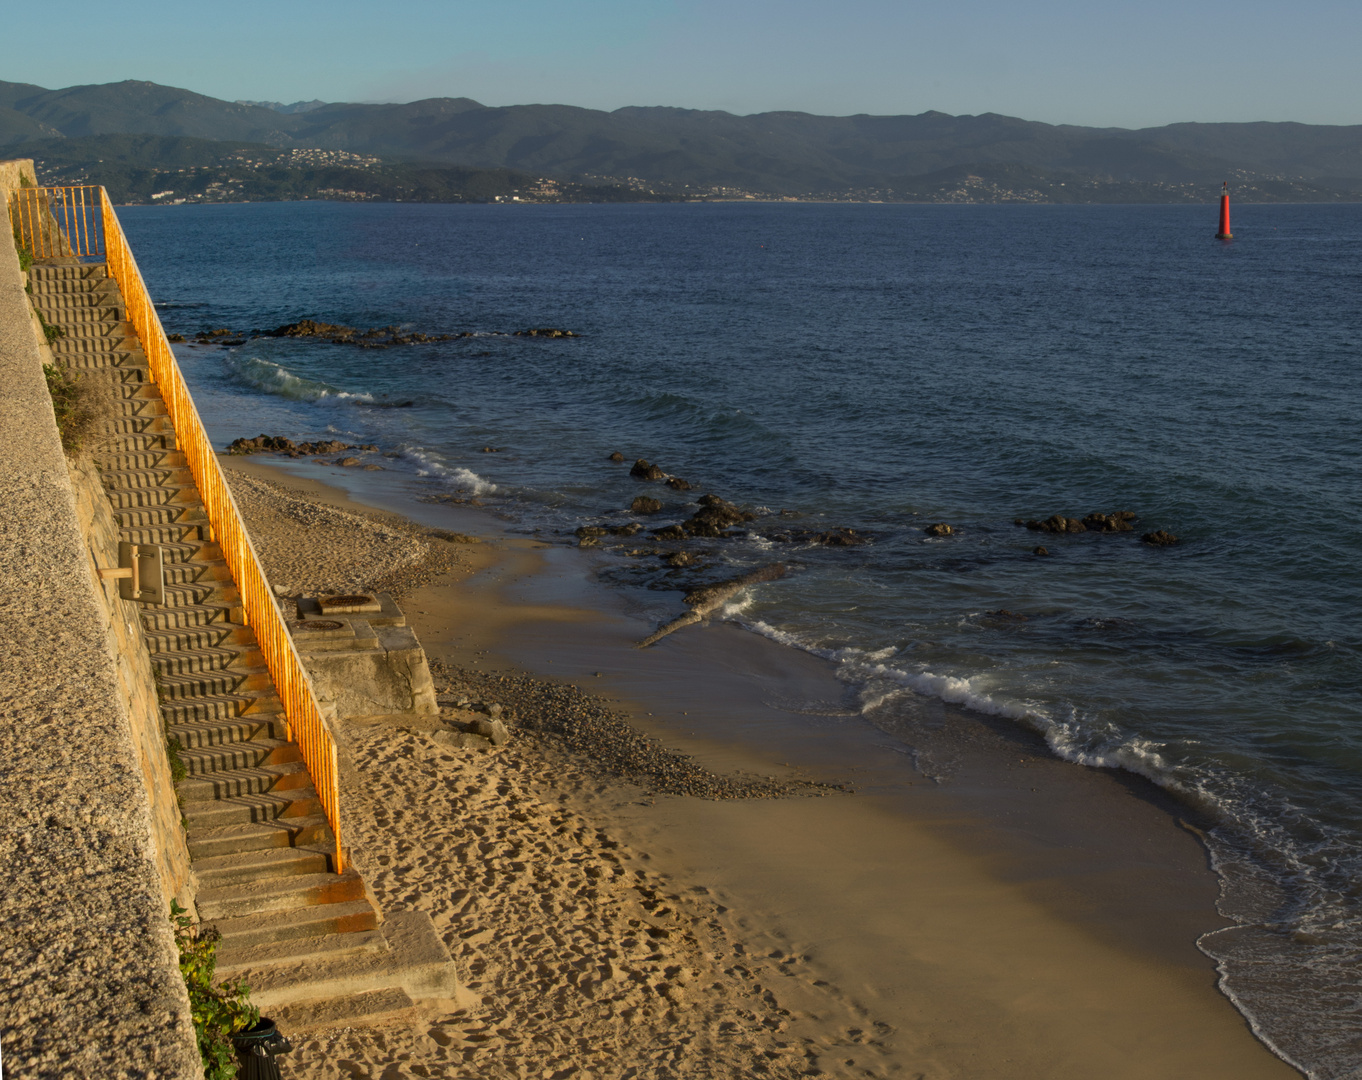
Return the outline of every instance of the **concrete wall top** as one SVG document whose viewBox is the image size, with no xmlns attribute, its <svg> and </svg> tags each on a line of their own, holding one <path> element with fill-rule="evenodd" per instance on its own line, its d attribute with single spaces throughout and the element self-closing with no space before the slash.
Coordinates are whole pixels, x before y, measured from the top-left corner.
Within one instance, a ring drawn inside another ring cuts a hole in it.
<svg viewBox="0 0 1362 1080">
<path fill-rule="evenodd" d="M 7 1077 L 106 1076 L 196 1077 L 202 1075 L 162 890 L 153 861 L 148 805 L 89 559 L 77 522 L 72 486 L 41 367 L 41 357 L 15 248 L 7 231 L 0 239 L 0 483 L 0 863 L 5 869 L 5 887 L 0 892 L 0 1043 Z M 32 162 L 0 162 L 0 196 L 6 203 L 21 174 L 33 179 Z"/>
</svg>

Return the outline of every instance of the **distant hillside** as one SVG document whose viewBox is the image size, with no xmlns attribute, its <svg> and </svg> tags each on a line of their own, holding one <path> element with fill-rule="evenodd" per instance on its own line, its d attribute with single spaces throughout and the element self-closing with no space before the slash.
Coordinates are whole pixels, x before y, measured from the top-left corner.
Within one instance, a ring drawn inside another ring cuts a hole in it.
<svg viewBox="0 0 1362 1080">
<path fill-rule="evenodd" d="M 13 151 L 34 159 L 40 179 L 49 184 L 103 184 L 117 204 L 271 201 L 309 199 L 340 201 L 487 202 L 614 202 L 665 201 L 678 197 L 619 185 L 558 182 L 506 169 L 483 170 L 440 164 L 393 162 L 346 152 L 299 148 L 281 149 L 256 143 L 215 141 L 180 136 L 102 135 L 21 143 Z"/>
<path fill-rule="evenodd" d="M 1056 126 L 993 114 L 829 117 L 789 112 L 737 116 L 729 113 L 668 108 L 626 108 L 608 112 L 557 105 L 487 107 L 466 98 L 442 98 L 392 105 L 227 102 L 150 82 L 128 82 L 50 90 L 26 84 L 0 83 L 0 145 L 7 153 L 36 140 L 129 134 L 254 143 L 279 148 L 314 148 L 398 160 L 447 164 L 691 194 L 905 198 L 922 189 L 922 178 L 953 169 L 995 171 L 1003 167 L 1031 170 L 1057 190 L 1074 182 L 1130 192 L 1142 188 L 1153 202 L 1175 198 L 1182 185 L 1215 186 L 1224 178 L 1267 199 L 1273 190 L 1294 192 L 1294 198 L 1362 198 L 1362 126 L 1316 126 L 1290 123 L 1182 124 L 1137 130 Z"/>
</svg>

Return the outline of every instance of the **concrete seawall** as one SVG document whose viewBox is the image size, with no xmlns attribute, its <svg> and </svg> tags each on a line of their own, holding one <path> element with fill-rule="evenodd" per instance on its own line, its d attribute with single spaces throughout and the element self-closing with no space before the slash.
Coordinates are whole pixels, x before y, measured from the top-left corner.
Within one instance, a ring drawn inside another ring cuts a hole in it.
<svg viewBox="0 0 1362 1080">
<path fill-rule="evenodd" d="M 9 875 L 0 900 L 0 1043 L 7 1076 L 201 1077 L 202 1073 L 168 919 L 168 897 L 188 894 L 189 872 L 163 750 L 150 668 L 133 656 L 136 625 L 113 589 L 98 584 L 93 567 L 109 553 L 100 518 L 98 478 L 72 471 L 63 453 L 42 369 L 44 350 L 12 242 L 0 240 L 0 444 L 0 833 L 0 857 Z M 31 162 L 0 162 L 0 200 L 33 171 Z"/>
</svg>

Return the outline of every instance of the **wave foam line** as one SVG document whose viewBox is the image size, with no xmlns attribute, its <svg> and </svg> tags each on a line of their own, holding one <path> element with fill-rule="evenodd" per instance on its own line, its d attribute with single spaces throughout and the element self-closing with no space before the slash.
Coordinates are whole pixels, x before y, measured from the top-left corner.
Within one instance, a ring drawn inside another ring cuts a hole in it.
<svg viewBox="0 0 1362 1080">
<path fill-rule="evenodd" d="M 258 358 L 229 358 L 224 362 L 237 380 L 257 390 L 292 400 L 315 402 L 331 399 L 373 403 L 373 395 L 366 393 L 351 393 L 325 383 L 297 375 L 278 364 Z"/>
</svg>

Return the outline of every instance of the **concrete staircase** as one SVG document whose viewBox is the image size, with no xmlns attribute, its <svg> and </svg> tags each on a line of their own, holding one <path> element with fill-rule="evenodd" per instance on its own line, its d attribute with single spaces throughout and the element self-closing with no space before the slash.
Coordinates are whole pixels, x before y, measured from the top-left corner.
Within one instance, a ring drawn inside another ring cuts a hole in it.
<svg viewBox="0 0 1362 1080">
<path fill-rule="evenodd" d="M 58 363 L 75 372 L 112 383 L 115 414 L 93 454 L 123 540 L 161 545 L 165 562 L 166 604 L 142 609 L 142 620 L 167 731 L 177 744 L 188 775 L 178 786 L 192 864 L 200 886 L 195 900 L 200 919 L 221 931 L 218 970 L 223 977 L 248 976 L 256 1003 L 266 1006 L 345 993 L 364 994 L 392 987 L 402 924 L 384 930 L 356 870 L 334 873 L 335 840 L 296 744 L 286 740 L 283 709 L 252 633 L 241 618 L 238 592 L 218 546 L 210 540 L 205 511 L 140 345 L 125 317 L 119 290 L 101 264 L 43 264 L 29 270 L 34 303 L 48 323 L 66 332 L 51 345 Z M 437 996 L 452 997 L 452 967 L 443 945 L 420 925 L 407 927 L 406 961 L 445 964 L 438 977 L 415 978 L 414 989 L 435 985 Z M 342 976 L 362 969 L 370 976 L 353 987 Z"/>
</svg>

